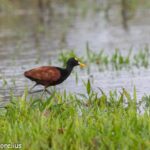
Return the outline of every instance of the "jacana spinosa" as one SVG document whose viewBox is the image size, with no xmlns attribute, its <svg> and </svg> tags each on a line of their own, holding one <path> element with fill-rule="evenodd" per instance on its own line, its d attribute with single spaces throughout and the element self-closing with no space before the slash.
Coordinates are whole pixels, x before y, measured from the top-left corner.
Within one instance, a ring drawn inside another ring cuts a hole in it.
<svg viewBox="0 0 150 150">
<path fill-rule="evenodd" d="M 44 89 L 44 93 L 45 91 L 49 93 L 50 93 L 47 89 L 47 87 L 52 86 L 53 86 L 57 85 L 61 83 L 65 80 L 66 80 L 68 76 L 69 76 L 72 71 L 74 67 L 80 65 L 82 67 L 86 66 L 87 65 L 80 63 L 82 62 L 79 62 L 77 58 L 71 58 L 67 61 L 67 65 L 66 68 L 61 68 L 53 66 L 44 66 L 36 68 L 34 68 L 28 71 L 24 72 L 25 77 L 29 78 L 31 80 L 36 82 L 36 83 L 32 88 L 32 90 L 35 86 L 39 85 L 43 85 L 45 87 Z"/>
</svg>

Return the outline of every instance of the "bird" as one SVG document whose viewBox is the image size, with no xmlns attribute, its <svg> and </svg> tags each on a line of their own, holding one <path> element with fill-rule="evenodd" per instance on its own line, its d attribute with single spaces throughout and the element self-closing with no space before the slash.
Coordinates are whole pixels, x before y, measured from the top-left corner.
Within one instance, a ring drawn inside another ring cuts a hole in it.
<svg viewBox="0 0 150 150">
<path fill-rule="evenodd" d="M 79 65 L 81 67 L 85 67 L 86 65 L 82 63 L 75 57 L 70 57 L 72 58 L 68 59 L 66 66 L 66 68 L 62 68 L 53 66 L 43 66 L 35 68 L 32 69 L 24 72 L 24 76 L 32 81 L 36 82 L 35 83 L 35 85 L 29 90 L 31 91 L 35 86 L 40 85 L 44 86 L 43 93 L 44 94 L 46 92 L 50 94 L 52 94 L 46 89 L 50 86 L 54 86 L 57 85 L 61 83 L 67 79 L 71 73 L 74 67 Z"/>
</svg>

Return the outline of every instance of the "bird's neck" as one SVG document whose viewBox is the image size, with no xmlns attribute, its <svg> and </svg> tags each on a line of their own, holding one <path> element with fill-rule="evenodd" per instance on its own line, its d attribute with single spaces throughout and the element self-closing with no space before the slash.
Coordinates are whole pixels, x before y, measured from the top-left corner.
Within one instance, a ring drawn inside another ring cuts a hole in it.
<svg viewBox="0 0 150 150">
<path fill-rule="evenodd" d="M 73 69 L 73 67 L 72 66 L 67 65 L 66 69 L 69 75 L 72 71 Z"/>
</svg>

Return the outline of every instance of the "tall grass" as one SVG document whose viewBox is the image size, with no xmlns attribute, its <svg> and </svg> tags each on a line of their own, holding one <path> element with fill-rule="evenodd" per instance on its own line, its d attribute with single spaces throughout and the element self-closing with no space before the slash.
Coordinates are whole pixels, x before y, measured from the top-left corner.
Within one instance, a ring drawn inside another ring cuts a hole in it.
<svg viewBox="0 0 150 150">
<path fill-rule="evenodd" d="M 56 92 L 46 99 L 35 99 L 29 98 L 26 91 L 22 97 L 12 97 L 11 101 L 4 109 L 0 108 L 0 143 L 22 143 L 22 149 L 38 150 L 39 149 L 52 149 L 56 150 L 63 149 L 73 149 L 77 150 L 82 149 L 130 149 L 149 149 L 150 143 L 150 106 L 148 103 L 142 113 L 139 113 L 139 107 L 143 104 L 150 100 L 148 96 L 143 97 L 141 101 L 137 101 L 136 92 L 135 88 L 132 96 L 124 88 L 120 93 L 111 91 L 107 96 L 104 91 L 96 92 L 92 90 L 90 80 L 89 82 L 85 83 L 87 92 L 86 94 L 81 94 L 77 95 L 72 93 L 69 94 Z"/>
</svg>

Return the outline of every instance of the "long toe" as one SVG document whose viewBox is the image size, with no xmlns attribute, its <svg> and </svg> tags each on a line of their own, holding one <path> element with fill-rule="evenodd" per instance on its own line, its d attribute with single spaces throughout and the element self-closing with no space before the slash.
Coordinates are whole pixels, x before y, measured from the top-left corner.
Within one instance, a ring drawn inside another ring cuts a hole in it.
<svg viewBox="0 0 150 150">
<path fill-rule="evenodd" d="M 43 90 L 42 88 L 41 90 L 33 91 L 29 91 L 29 94 L 33 94 L 36 93 L 44 91 Z"/>
</svg>

